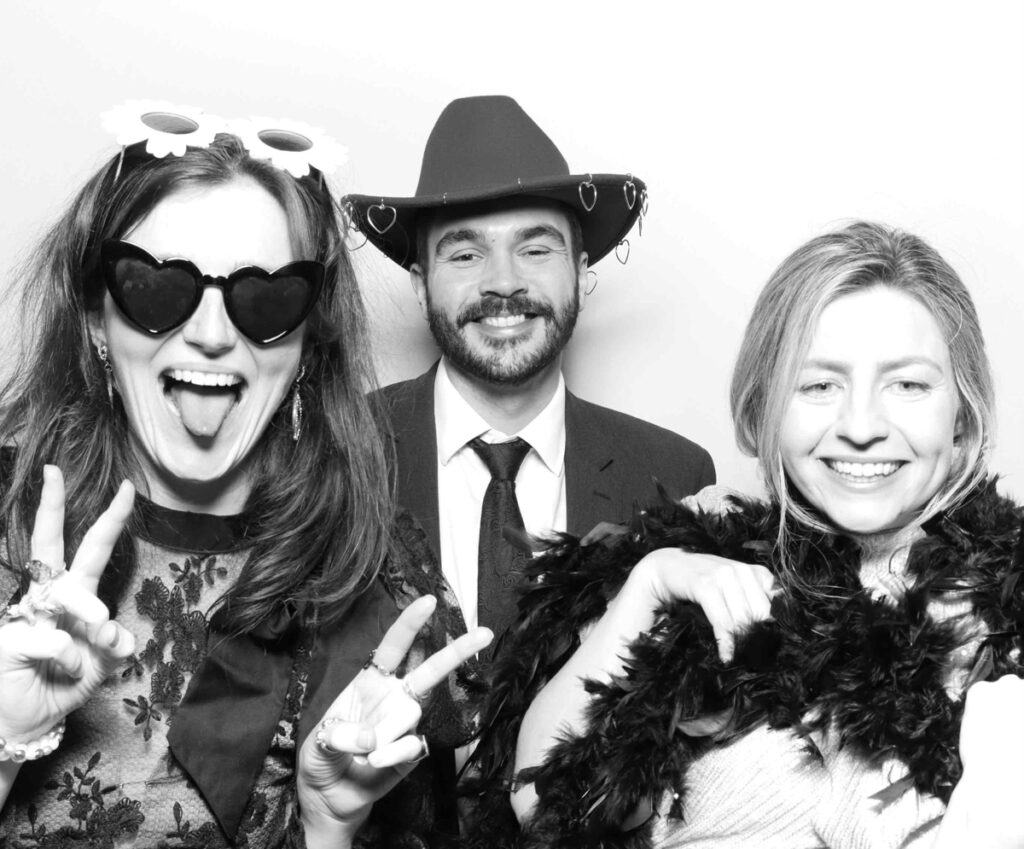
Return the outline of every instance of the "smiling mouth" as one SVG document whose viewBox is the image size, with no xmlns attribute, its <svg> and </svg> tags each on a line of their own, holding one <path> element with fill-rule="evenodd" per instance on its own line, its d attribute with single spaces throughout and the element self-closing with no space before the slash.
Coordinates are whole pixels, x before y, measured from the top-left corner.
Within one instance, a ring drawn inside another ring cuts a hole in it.
<svg viewBox="0 0 1024 849">
<path fill-rule="evenodd" d="M 521 313 L 517 314 L 509 315 L 485 316 L 480 318 L 478 322 L 489 327 L 501 328 L 514 327 L 536 317 L 535 313 Z"/>
<path fill-rule="evenodd" d="M 164 394 L 171 410 L 181 421 L 186 430 L 195 437 L 213 438 L 219 432 L 230 414 L 240 401 L 245 385 L 244 379 L 237 374 L 222 372 L 210 372 L 180 369 L 169 369 L 161 374 Z"/>
<path fill-rule="evenodd" d="M 823 461 L 830 470 L 847 480 L 858 482 L 870 482 L 884 479 L 890 477 L 904 465 L 906 461 L 890 461 L 865 463 L 824 459 Z"/>
</svg>

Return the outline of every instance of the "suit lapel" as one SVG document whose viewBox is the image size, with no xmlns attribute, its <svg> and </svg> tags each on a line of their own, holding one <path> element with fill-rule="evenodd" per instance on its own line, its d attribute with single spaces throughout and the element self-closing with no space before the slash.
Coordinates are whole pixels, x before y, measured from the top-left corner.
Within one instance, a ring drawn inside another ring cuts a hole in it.
<svg viewBox="0 0 1024 849">
<path fill-rule="evenodd" d="M 437 363 L 429 371 L 402 387 L 401 391 L 393 394 L 390 400 L 391 418 L 395 439 L 395 449 L 398 473 L 396 484 L 397 501 L 417 518 L 425 531 L 436 556 L 440 559 L 438 500 L 436 427 L 434 413 L 434 380 L 437 368 Z"/>
<path fill-rule="evenodd" d="M 586 413 L 587 404 L 567 391 L 565 412 L 566 434 L 565 465 L 568 532 L 578 535 L 586 534 L 599 522 L 614 518 L 614 484 L 616 473 L 616 453 L 610 437 L 598 427 L 593 416 Z"/>
</svg>

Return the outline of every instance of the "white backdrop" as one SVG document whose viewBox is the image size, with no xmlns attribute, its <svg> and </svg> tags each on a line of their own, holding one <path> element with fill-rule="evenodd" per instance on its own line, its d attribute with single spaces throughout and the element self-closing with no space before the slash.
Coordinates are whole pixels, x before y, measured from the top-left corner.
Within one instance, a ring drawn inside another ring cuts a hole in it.
<svg viewBox="0 0 1024 849">
<path fill-rule="evenodd" d="M 1012 492 L 1024 491 L 1024 396 L 1020 390 L 1024 296 L 1024 2 L 1006 0 L 970 3 L 927 0 L 668 2 L 660 0 L 621 2 L 384 2 L 228 0 L 92 0 L 6 1 L 0 7 L 0 83 L 3 94 L 0 267 L 9 270 L 92 170 L 116 148 L 99 126 L 100 112 L 129 98 L 163 98 L 227 116 L 287 117 L 323 127 L 351 150 L 351 161 L 338 181 L 341 190 L 400 195 L 414 193 L 424 141 L 439 111 L 455 96 L 511 93 L 558 144 L 575 172 L 629 171 L 646 179 L 651 191 L 650 214 L 625 266 L 606 257 L 567 357 L 567 380 L 578 394 L 685 433 L 713 452 L 722 482 L 750 491 L 758 487 L 754 464 L 735 449 L 726 405 L 729 376 L 744 324 L 760 286 L 783 256 L 809 237 L 856 216 L 903 225 L 932 242 L 962 274 L 977 300 L 997 375 L 1001 437 L 992 462 Z M 404 274 L 368 247 L 356 253 L 374 321 L 381 380 L 387 382 L 421 372 L 435 354 Z M 16 331 L 6 312 L 2 329 L 8 341 Z"/>
</svg>

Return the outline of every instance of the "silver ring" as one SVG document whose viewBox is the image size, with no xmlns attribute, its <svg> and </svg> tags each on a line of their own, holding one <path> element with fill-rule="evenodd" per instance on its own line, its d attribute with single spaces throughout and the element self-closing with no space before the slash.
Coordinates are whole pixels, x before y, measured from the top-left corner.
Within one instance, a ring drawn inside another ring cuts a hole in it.
<svg viewBox="0 0 1024 849">
<path fill-rule="evenodd" d="M 416 757 L 410 760 L 409 763 L 417 763 L 427 758 L 430 753 L 429 745 L 427 739 L 424 735 L 417 735 L 422 747 L 421 753 Z"/>
<path fill-rule="evenodd" d="M 8 606 L 2 617 L 3 622 L 24 618 L 30 624 L 35 624 L 38 615 L 58 616 L 64 612 L 64 606 L 52 597 L 54 581 L 67 571 L 63 563 L 58 570 L 39 560 L 31 559 L 23 567 L 31 581 L 28 589 L 17 603 Z"/>
<path fill-rule="evenodd" d="M 362 668 L 365 670 L 371 667 L 387 678 L 394 675 L 395 669 L 387 669 L 376 663 L 374 660 L 376 649 L 371 650 L 367 659 Z"/>
<path fill-rule="evenodd" d="M 315 735 L 315 741 L 318 747 L 327 754 L 337 754 L 337 750 L 327 741 L 325 732 L 330 726 L 342 720 L 337 716 L 328 716 L 321 721 Z"/>
<path fill-rule="evenodd" d="M 54 569 L 47 564 L 37 559 L 31 559 L 25 564 L 24 568 L 31 580 L 40 585 L 44 586 L 52 581 L 66 571 L 66 566 L 62 563 L 59 569 Z"/>
</svg>

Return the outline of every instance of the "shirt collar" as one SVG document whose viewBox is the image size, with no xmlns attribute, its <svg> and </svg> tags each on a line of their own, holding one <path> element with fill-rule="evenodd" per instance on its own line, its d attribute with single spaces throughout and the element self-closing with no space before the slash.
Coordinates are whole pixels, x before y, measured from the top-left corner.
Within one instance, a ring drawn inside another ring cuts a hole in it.
<svg viewBox="0 0 1024 849">
<path fill-rule="evenodd" d="M 564 464 L 565 442 L 565 379 L 560 373 L 557 387 L 547 405 L 525 426 L 516 434 L 507 434 L 491 428 L 460 394 L 452 382 L 443 357 L 437 371 L 434 388 L 435 416 L 438 456 L 443 467 L 472 439 L 482 436 L 488 441 L 503 441 L 518 436 L 527 441 L 552 473 L 559 474 Z"/>
</svg>

